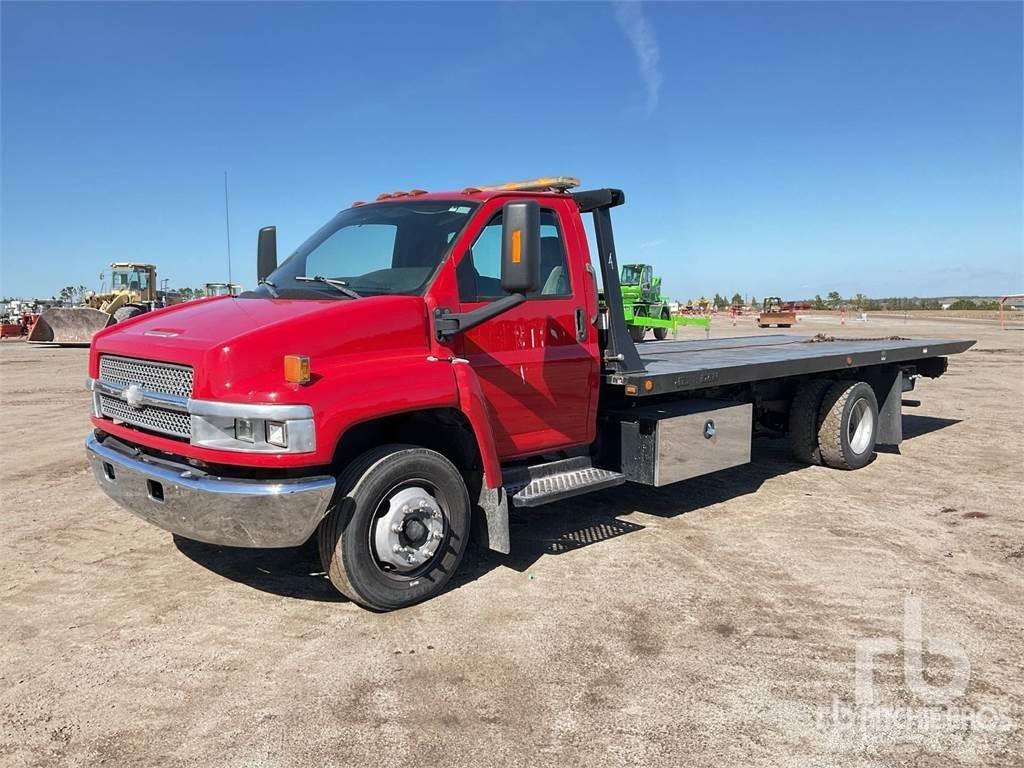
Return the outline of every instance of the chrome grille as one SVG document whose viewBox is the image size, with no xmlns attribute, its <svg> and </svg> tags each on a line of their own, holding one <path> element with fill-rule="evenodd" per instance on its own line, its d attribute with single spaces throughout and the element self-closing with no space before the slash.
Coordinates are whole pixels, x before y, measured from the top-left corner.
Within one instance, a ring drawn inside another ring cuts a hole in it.
<svg viewBox="0 0 1024 768">
<path fill-rule="evenodd" d="M 188 366 L 105 355 L 100 358 L 100 380 L 125 386 L 136 384 L 149 391 L 180 396 L 188 398 L 192 396 L 193 386 L 193 369 Z"/>
<path fill-rule="evenodd" d="M 191 435 L 191 417 L 186 413 L 148 406 L 136 409 L 120 399 L 106 395 L 100 395 L 100 408 L 103 416 L 131 425 L 173 436 L 188 439 Z"/>
</svg>

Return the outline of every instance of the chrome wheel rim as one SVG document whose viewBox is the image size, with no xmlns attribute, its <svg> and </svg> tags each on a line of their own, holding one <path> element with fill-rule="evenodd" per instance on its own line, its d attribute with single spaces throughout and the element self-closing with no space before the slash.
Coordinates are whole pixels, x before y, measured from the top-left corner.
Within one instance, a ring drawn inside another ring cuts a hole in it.
<svg viewBox="0 0 1024 768">
<path fill-rule="evenodd" d="M 370 530 L 370 547 L 379 568 L 389 576 L 401 579 L 414 578 L 430 569 L 443 548 L 448 532 L 448 521 L 440 494 L 429 483 L 413 481 L 391 490 L 381 502 Z"/>
<path fill-rule="evenodd" d="M 873 437 L 874 427 L 874 414 L 866 399 L 862 398 L 856 401 L 851 410 L 848 427 L 848 440 L 852 451 L 859 455 L 864 453 L 868 448 Z"/>
</svg>

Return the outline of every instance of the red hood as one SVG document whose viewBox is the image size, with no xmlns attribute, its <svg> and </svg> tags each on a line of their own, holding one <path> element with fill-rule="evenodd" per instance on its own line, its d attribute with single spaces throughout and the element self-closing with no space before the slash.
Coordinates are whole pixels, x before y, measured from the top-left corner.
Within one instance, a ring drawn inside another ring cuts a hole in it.
<svg viewBox="0 0 1024 768">
<path fill-rule="evenodd" d="M 429 345 L 426 305 L 421 297 L 385 296 L 351 300 L 341 299 L 305 300 L 223 297 L 190 302 L 151 313 L 107 328 L 93 338 L 90 360 L 90 376 L 97 377 L 99 355 L 113 354 L 192 365 L 195 370 L 194 398 L 271 402 L 288 399 L 283 380 L 283 356 L 287 354 L 309 354 L 314 378 L 326 367 L 359 358 L 364 363 L 375 354 L 397 355 L 406 352 L 424 355 Z"/>
</svg>

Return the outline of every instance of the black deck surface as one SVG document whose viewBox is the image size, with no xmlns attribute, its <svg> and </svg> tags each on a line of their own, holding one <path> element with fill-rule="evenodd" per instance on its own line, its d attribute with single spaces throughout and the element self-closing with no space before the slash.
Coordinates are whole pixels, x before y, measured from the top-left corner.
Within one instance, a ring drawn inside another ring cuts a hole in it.
<svg viewBox="0 0 1024 768">
<path fill-rule="evenodd" d="M 653 395 L 791 376 L 832 371 L 877 364 L 907 362 L 963 352 L 976 342 L 969 340 L 937 339 L 896 340 L 892 339 L 837 339 L 829 341 L 812 341 L 812 337 L 775 335 L 694 341 L 647 343 L 638 345 L 640 356 L 646 368 L 646 372 L 606 375 L 606 381 L 612 384 L 637 385 L 637 395 Z M 645 389 L 644 383 L 652 381 L 652 389 Z"/>
</svg>

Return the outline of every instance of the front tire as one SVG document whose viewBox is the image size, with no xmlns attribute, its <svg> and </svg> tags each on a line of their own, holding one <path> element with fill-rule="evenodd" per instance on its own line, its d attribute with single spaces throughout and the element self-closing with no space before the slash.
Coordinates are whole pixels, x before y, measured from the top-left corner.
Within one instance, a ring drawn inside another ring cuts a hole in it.
<svg viewBox="0 0 1024 768">
<path fill-rule="evenodd" d="M 629 334 L 634 343 L 639 343 L 643 342 L 646 334 L 646 326 L 631 325 L 629 328 Z"/>
<path fill-rule="evenodd" d="M 876 397 L 871 386 L 861 381 L 841 381 L 832 385 L 825 394 L 819 412 L 818 442 L 823 462 L 831 467 L 848 470 L 859 469 L 870 462 L 874 454 L 878 423 L 878 409 Z"/>
<path fill-rule="evenodd" d="M 374 449 L 357 458 L 339 477 L 338 488 L 331 509 L 317 531 L 322 566 L 334 586 L 349 599 L 369 609 L 387 611 L 408 606 L 438 595 L 460 564 L 469 537 L 471 508 L 465 483 L 457 468 L 440 453 L 411 445 L 393 444 Z"/>
<path fill-rule="evenodd" d="M 668 337 L 669 329 L 662 327 L 657 327 L 652 330 L 656 340 L 664 340 Z M 669 312 L 666 310 L 662 312 L 661 319 L 667 321 L 671 319 Z"/>
</svg>

